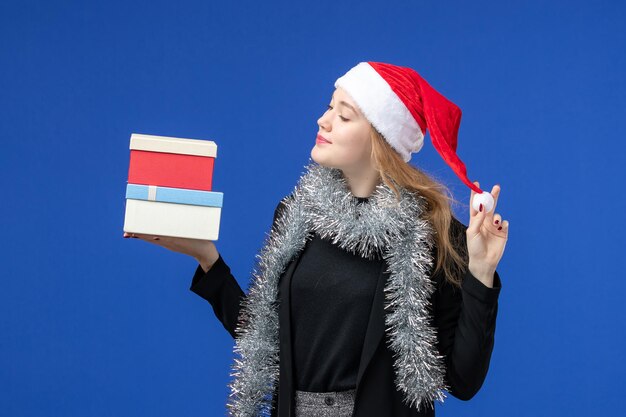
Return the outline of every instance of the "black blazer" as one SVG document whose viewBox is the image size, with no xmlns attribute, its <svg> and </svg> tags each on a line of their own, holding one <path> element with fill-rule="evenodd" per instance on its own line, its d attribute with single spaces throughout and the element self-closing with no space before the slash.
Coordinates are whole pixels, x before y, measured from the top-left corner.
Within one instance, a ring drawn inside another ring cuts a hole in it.
<svg viewBox="0 0 626 417">
<path fill-rule="evenodd" d="M 431 298 L 432 315 L 433 323 L 437 330 L 439 352 L 446 357 L 446 381 L 452 395 L 462 400 L 470 400 L 481 387 L 486 376 L 493 347 L 498 298 L 501 286 L 500 277 L 496 271 L 493 288 L 488 288 L 466 270 L 461 288 L 450 285 L 441 273 L 430 276 L 437 287 Z M 435 415 L 432 404 L 419 411 L 406 405 L 403 401 L 403 394 L 397 390 L 394 381 L 393 356 L 388 344 L 384 321 L 384 286 L 390 274 L 382 268 L 371 311 L 357 377 L 356 396 L 353 417 L 422 417 Z M 206 274 L 199 265 L 194 275 L 190 290 L 207 300 L 212 306 L 215 314 L 232 336 L 236 337 L 235 333 L 241 300 L 245 295 L 221 256 Z M 283 417 L 294 417 L 293 365 L 291 352 L 289 291 L 291 279 L 300 257 L 295 255 L 287 266 L 279 281 L 280 363 L 279 383 L 275 394 L 272 416 Z M 465 231 L 467 227 L 454 218 L 451 231 L 456 242 L 466 245 Z M 281 201 L 275 209 L 273 227 L 283 206 Z"/>
</svg>

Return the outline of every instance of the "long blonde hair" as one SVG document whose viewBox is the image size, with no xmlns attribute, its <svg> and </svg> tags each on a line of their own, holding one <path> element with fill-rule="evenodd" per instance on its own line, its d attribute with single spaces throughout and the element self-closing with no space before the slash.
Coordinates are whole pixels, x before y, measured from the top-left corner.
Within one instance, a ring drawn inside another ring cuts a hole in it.
<svg viewBox="0 0 626 417">
<path fill-rule="evenodd" d="M 399 198 L 399 193 L 396 186 L 417 192 L 427 200 L 425 219 L 431 223 L 436 232 L 437 258 L 433 274 L 442 271 L 448 281 L 458 286 L 461 282 L 462 274 L 467 267 L 467 252 L 463 238 L 459 239 L 458 231 L 451 232 L 451 227 L 453 220 L 453 214 L 451 208 L 451 202 L 458 203 L 445 185 L 435 180 L 419 169 L 403 161 L 401 157 L 375 128 L 371 126 L 372 159 L 375 167 L 384 183 L 390 187 Z"/>
</svg>

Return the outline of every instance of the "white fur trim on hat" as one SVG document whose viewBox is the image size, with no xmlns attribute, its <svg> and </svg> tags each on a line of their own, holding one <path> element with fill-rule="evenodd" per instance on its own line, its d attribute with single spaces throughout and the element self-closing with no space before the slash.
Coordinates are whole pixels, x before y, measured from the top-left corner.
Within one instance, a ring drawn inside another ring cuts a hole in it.
<svg viewBox="0 0 626 417">
<path fill-rule="evenodd" d="M 419 125 L 410 112 L 388 84 L 373 67 L 366 62 L 361 62 L 335 81 L 334 87 L 341 87 L 356 103 L 364 115 L 371 123 L 385 138 L 388 142 L 402 157 L 406 163 L 411 159 L 411 153 L 419 151 L 423 145 L 424 135 Z"/>
</svg>

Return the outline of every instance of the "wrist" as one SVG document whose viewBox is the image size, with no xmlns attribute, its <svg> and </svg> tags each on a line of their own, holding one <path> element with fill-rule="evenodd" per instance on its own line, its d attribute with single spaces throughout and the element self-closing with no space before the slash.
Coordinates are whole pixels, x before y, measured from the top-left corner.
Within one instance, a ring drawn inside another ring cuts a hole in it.
<svg viewBox="0 0 626 417">
<path fill-rule="evenodd" d="M 493 285 L 495 272 L 495 268 L 488 265 L 483 265 L 469 262 L 468 266 L 469 272 L 486 286 L 492 289 Z"/>
<path fill-rule="evenodd" d="M 203 259 L 197 259 L 198 262 L 205 273 L 207 273 L 212 267 L 215 262 L 208 261 Z"/>
<path fill-rule="evenodd" d="M 212 254 L 210 255 L 200 256 L 196 257 L 197 262 L 198 262 L 204 271 L 205 273 L 209 271 L 214 264 L 215 264 L 219 257 L 219 255 L 216 256 Z"/>
<path fill-rule="evenodd" d="M 196 248 L 195 255 L 193 256 L 196 260 L 202 267 L 205 272 L 207 272 L 219 258 L 219 254 L 213 242 L 209 241 L 201 242 Z"/>
</svg>

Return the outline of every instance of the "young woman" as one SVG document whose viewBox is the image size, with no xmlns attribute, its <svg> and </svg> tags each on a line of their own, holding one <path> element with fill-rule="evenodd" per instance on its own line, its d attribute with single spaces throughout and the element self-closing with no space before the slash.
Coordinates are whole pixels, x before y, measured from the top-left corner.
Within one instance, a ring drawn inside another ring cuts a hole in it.
<svg viewBox="0 0 626 417">
<path fill-rule="evenodd" d="M 461 110 L 436 91 L 412 69 L 384 63 L 361 62 L 337 80 L 328 110 L 318 120 L 319 129 L 309 165 L 293 192 L 277 205 L 270 234 L 261 252 L 248 294 L 243 292 L 213 242 L 143 235 L 134 236 L 194 257 L 199 263 L 190 289 L 210 302 L 216 315 L 236 341 L 229 410 L 231 415 L 392 417 L 434 416 L 434 400 L 444 401 L 444 390 L 465 401 L 474 396 L 485 379 L 493 347 L 498 298 L 501 284 L 496 267 L 503 254 L 508 235 L 508 222 L 494 212 L 501 187 L 494 186 L 489 195 L 467 179 L 464 165 L 455 154 Z M 412 153 L 420 151 L 427 127 L 435 148 L 471 190 L 468 228 L 452 216 L 448 189 L 408 163 Z"/>
</svg>

